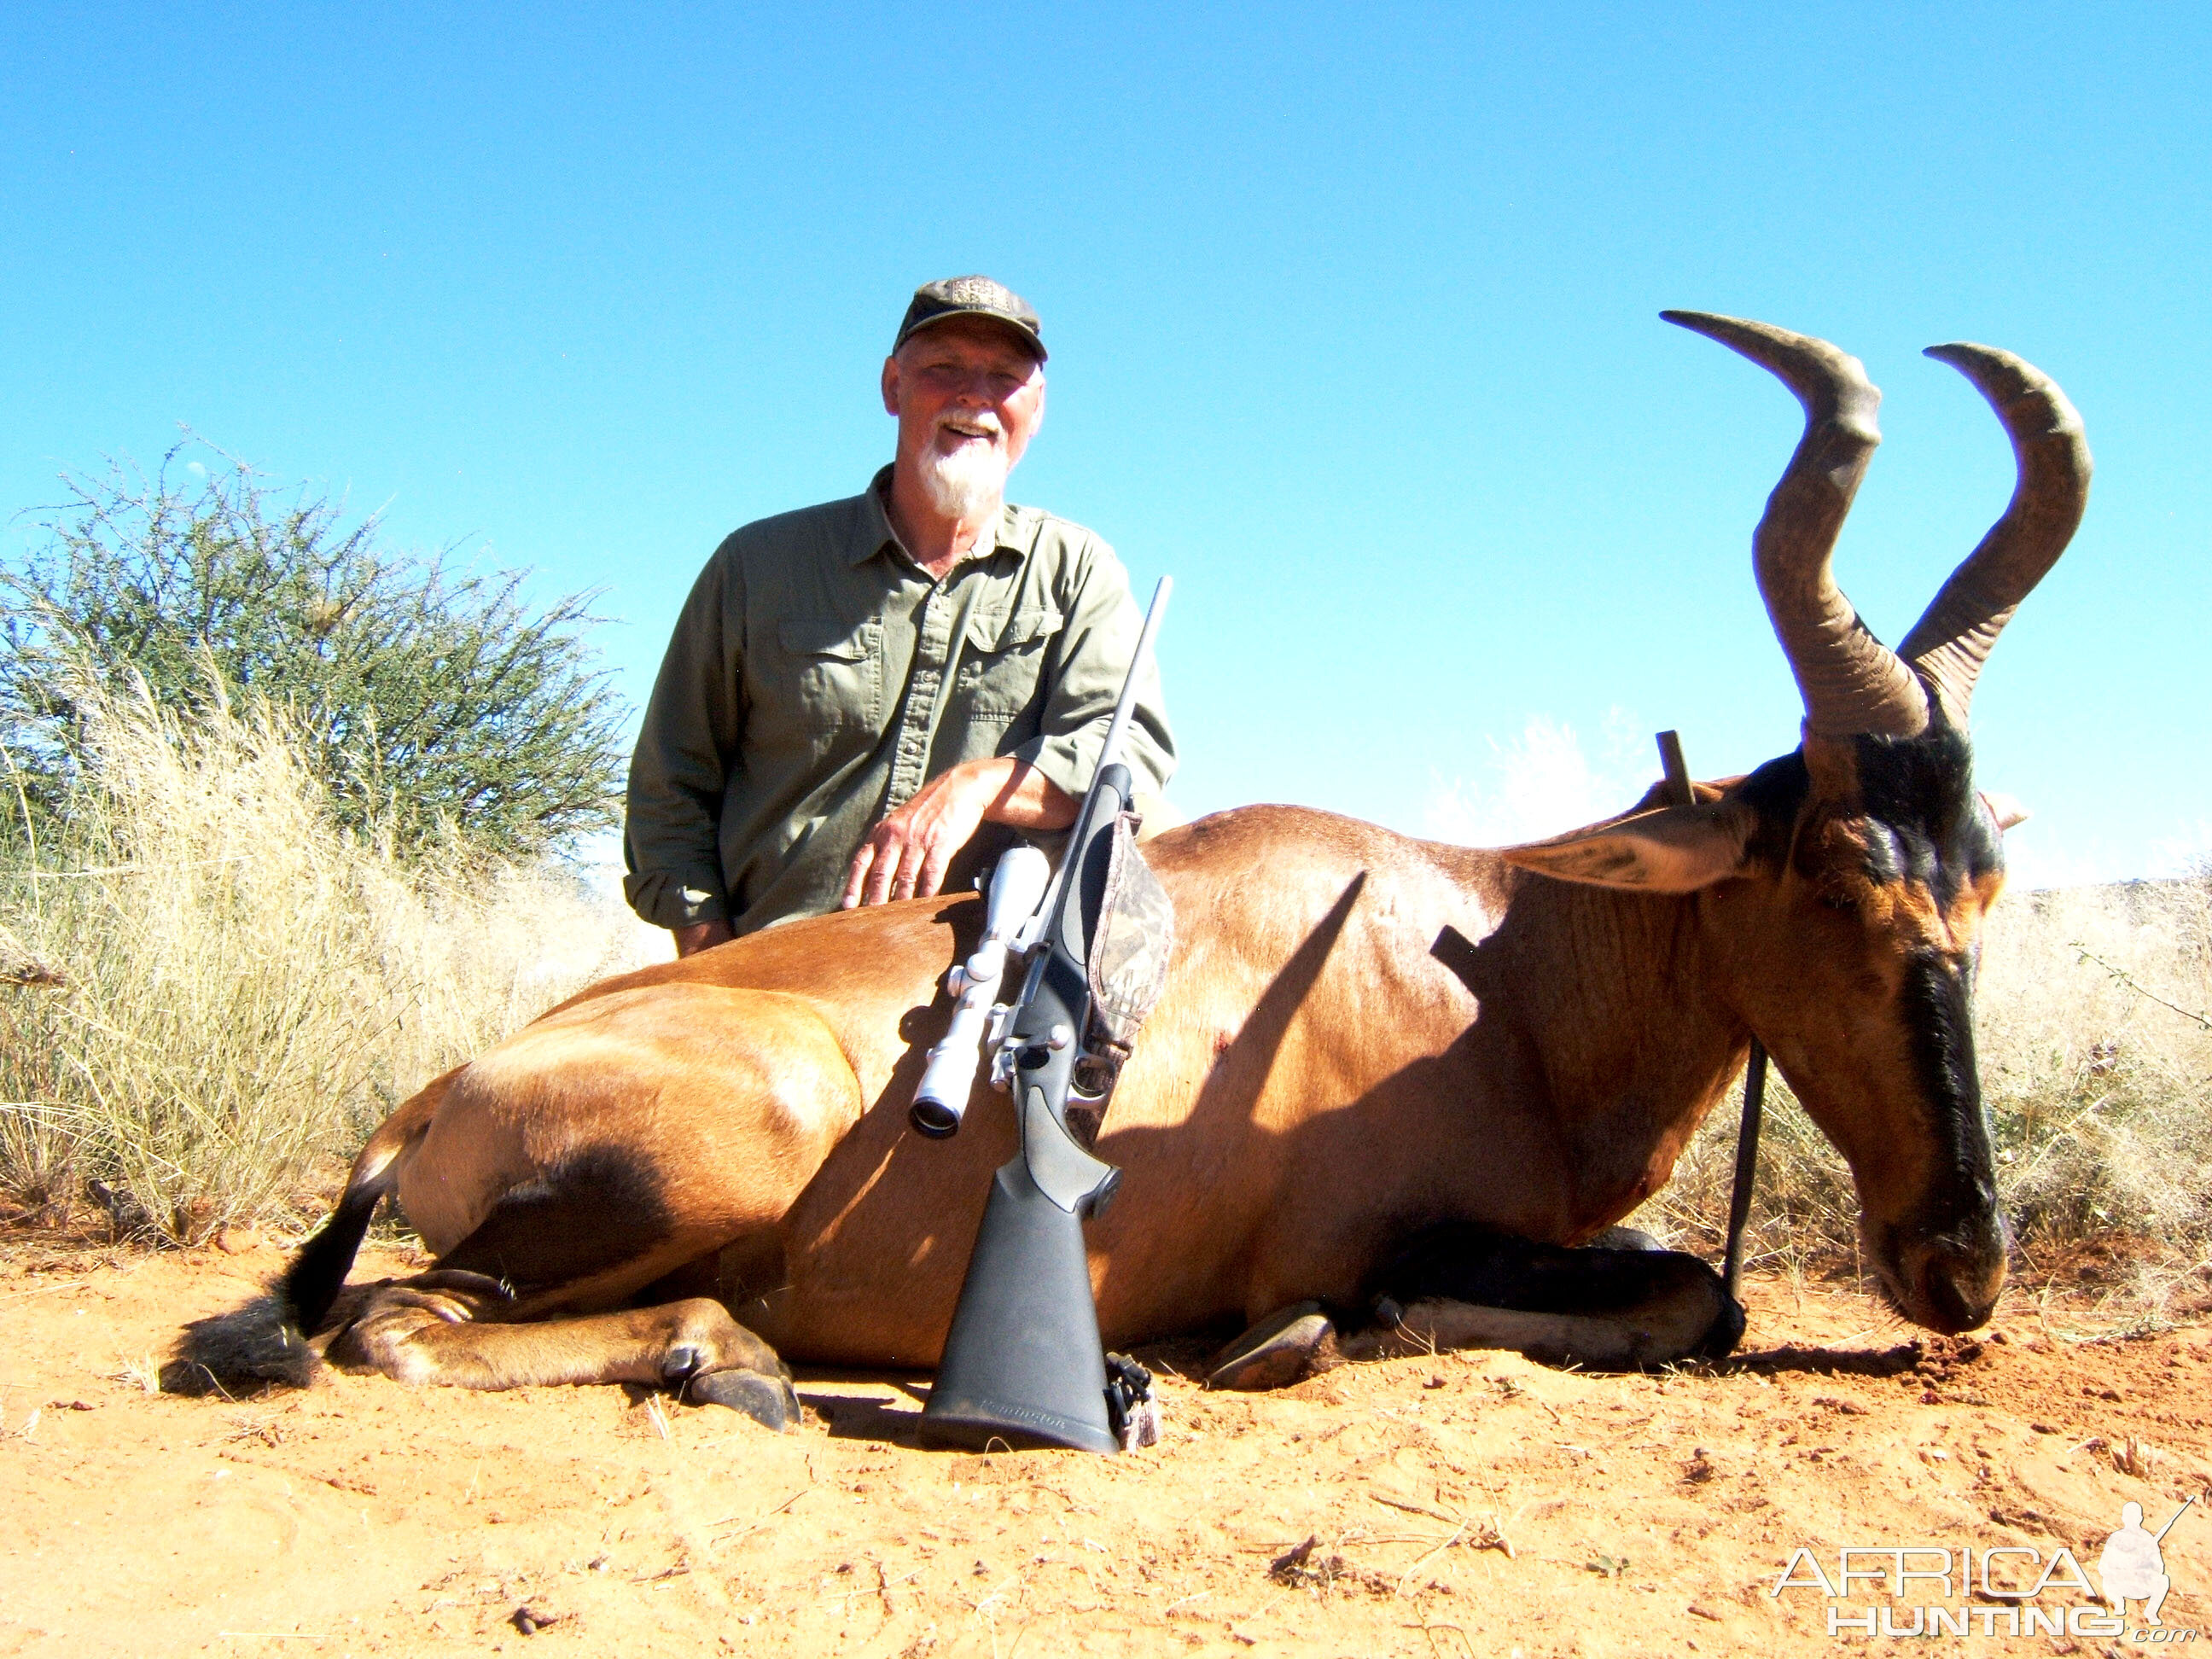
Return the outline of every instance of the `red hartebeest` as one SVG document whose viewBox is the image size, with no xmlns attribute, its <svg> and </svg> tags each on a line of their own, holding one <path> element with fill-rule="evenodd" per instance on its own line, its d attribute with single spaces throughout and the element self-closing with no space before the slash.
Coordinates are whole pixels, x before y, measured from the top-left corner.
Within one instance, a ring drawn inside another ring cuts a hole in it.
<svg viewBox="0 0 2212 1659">
<path fill-rule="evenodd" d="M 1805 704 L 1802 747 L 1741 779 L 1535 845 L 1493 853 L 1421 842 L 1322 812 L 1267 805 L 1219 814 L 1159 837 L 1147 851 L 1183 922 L 1167 987 L 1125 1071 L 1097 1152 L 1127 1170 L 1119 1200 L 1088 1232 L 1101 1327 L 1111 1344 L 1256 1319 L 1309 1298 L 1350 1305 L 1397 1247 L 1441 1222 L 1554 1245 L 1588 1240 L 1656 1189 L 1758 1036 L 1854 1173 L 1868 1256 L 1905 1316 L 1945 1332 L 1984 1322 L 2004 1280 L 2005 1253 L 1968 1021 L 1979 929 L 2002 882 L 2001 823 L 1971 781 L 1967 703 L 1993 639 L 2078 525 L 2090 469 L 2078 417 L 2054 384 L 2009 355 L 1971 344 L 1934 348 L 1990 400 L 2014 443 L 2020 480 L 2011 505 L 1894 653 L 1866 630 L 1829 575 L 1832 544 L 1876 442 L 1876 393 L 1857 362 L 1823 342 L 1724 317 L 1668 313 L 1775 372 L 1804 404 L 1808 425 L 1755 535 L 1756 577 Z M 325 1322 L 376 1203 L 394 1194 L 439 1262 L 429 1273 L 346 1296 L 336 1352 L 413 1382 L 486 1387 L 622 1380 L 678 1385 L 781 1424 L 794 1407 L 776 1359 L 923 1368 L 938 1359 L 993 1168 L 1013 1152 L 1012 1115 L 985 1103 L 949 1143 L 908 1133 L 907 1103 L 950 1007 L 939 981 L 972 945 L 981 904 L 969 896 L 912 901 L 799 921 L 596 986 L 422 1090 L 369 1138 L 337 1211 L 265 1304 L 194 1328 L 172 1375 L 305 1376 L 305 1333 Z"/>
</svg>

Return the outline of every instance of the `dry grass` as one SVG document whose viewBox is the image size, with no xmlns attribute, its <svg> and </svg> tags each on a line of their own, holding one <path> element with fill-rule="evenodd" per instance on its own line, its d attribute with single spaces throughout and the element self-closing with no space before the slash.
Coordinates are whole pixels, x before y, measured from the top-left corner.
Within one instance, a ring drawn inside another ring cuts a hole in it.
<svg viewBox="0 0 2212 1659">
<path fill-rule="evenodd" d="M 2038 1284 L 2057 1276 L 2095 1287 L 2095 1298 L 2129 1317 L 2158 1316 L 2179 1291 L 2203 1291 L 2212 1258 L 2212 878 L 2007 894 L 1990 919 L 1977 994 L 1976 1040 L 2006 1214 L 2016 1237 L 2016 1267 Z M 1796 1273 L 1848 1267 L 1856 1261 L 1856 1202 L 1845 1168 L 1778 1078 L 1771 1080 L 1747 1257 Z M 1678 1166 L 1674 1181 L 1647 1206 L 1639 1220 L 1690 1248 L 1718 1254 L 1731 1177 L 1740 1089 L 1717 1108 Z"/>
<path fill-rule="evenodd" d="M 574 989 L 666 946 L 562 868 L 412 870 L 339 830 L 280 717 L 222 708 L 188 728 L 143 696 L 96 701 L 88 732 L 94 757 L 71 803 L 59 845 L 35 845 L 19 817 L 0 876 L 0 1195 L 21 1211 L 57 1222 L 89 1195 L 118 1231 L 188 1242 L 233 1224 L 271 1222 L 318 1207 L 301 1189 L 405 1094 Z"/>
</svg>

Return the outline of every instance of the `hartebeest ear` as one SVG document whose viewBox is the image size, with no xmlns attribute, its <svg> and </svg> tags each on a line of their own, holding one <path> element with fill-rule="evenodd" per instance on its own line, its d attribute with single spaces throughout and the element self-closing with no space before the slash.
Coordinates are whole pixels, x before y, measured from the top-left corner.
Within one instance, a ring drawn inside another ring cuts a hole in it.
<svg viewBox="0 0 2212 1659">
<path fill-rule="evenodd" d="M 2027 819 L 2033 814 L 2015 798 L 2001 793 L 1984 791 L 1980 793 L 1982 802 L 1989 811 L 2001 832 L 2008 830 Z"/>
<path fill-rule="evenodd" d="M 1740 872 L 1745 862 L 1745 848 L 1757 823 L 1755 811 L 1741 804 L 1724 801 L 1655 810 L 1603 825 L 1504 850 L 1502 856 L 1515 866 L 1569 881 L 1656 893 L 1682 893 L 1695 890 Z"/>
</svg>

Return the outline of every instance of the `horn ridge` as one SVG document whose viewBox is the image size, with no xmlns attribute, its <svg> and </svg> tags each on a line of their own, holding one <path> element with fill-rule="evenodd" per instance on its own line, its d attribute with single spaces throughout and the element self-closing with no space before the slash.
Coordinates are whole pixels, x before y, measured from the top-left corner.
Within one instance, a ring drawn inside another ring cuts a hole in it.
<svg viewBox="0 0 2212 1659">
<path fill-rule="evenodd" d="M 1881 397 L 1858 360 L 1827 342 L 1756 321 L 1700 312 L 1668 310 L 1663 319 L 1715 340 L 1776 374 L 1797 398 L 1805 412 L 1805 431 L 1769 499 L 1754 537 L 1754 567 L 1762 598 L 1800 689 L 1808 732 L 1821 737 L 1844 737 L 1863 732 L 1908 738 L 1924 731 L 1930 719 L 1927 695 L 1905 663 L 1873 635 L 1832 579 L 1834 544 L 1881 436 L 1876 418 Z"/>
<path fill-rule="evenodd" d="M 1927 347 L 1924 355 L 1959 369 L 1990 404 L 2006 429 L 2015 456 L 2016 483 L 2007 509 L 1944 585 L 1900 647 L 1900 653 L 1931 687 L 1951 725 L 1964 732 L 1975 683 L 1995 641 L 2018 605 L 2062 555 L 2083 517 L 2093 466 L 2081 418 L 2055 381 L 2023 360 L 1996 348 L 1961 342 Z"/>
</svg>

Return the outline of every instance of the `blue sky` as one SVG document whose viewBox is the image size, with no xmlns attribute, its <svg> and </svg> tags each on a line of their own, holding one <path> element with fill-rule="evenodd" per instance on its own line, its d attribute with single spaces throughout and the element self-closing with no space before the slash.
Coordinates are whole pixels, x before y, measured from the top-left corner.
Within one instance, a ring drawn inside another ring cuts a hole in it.
<svg viewBox="0 0 2212 1659">
<path fill-rule="evenodd" d="M 1145 587 L 1171 571 L 1179 593 L 1162 644 L 1188 810 L 1297 799 L 1417 830 L 1493 826 L 1532 738 L 1570 728 L 1607 785 L 1645 771 L 1642 733 L 1678 726 L 1701 774 L 1742 770 L 1796 742 L 1796 698 L 1751 585 L 1748 535 L 1799 424 L 1788 393 L 1745 362 L 1656 319 L 1668 305 L 1753 314 L 1837 340 L 1884 386 L 1886 439 L 1842 544 L 1838 575 L 1878 633 L 1894 641 L 2006 501 L 2010 457 L 1972 389 L 1918 349 L 1961 337 L 2014 349 L 2058 378 L 2084 412 L 2100 471 L 2084 532 L 2000 644 L 1975 703 L 1981 775 L 2036 809 L 2013 849 L 2031 879 L 2150 872 L 2212 848 L 2208 353 L 2212 339 L 2212 10 L 2148 6 L 1387 8 L 100 7 L 16 3 L 0 26 L 0 509 L 53 501 L 57 471 L 161 453 L 181 422 L 280 479 L 312 478 L 385 515 L 396 541 L 538 570 L 544 591 L 602 586 L 605 655 L 641 702 L 678 604 L 714 542 L 746 519 L 855 490 L 890 448 L 875 375 L 905 296 L 922 279 L 981 269 L 1036 301 L 1054 351 L 1050 416 L 1013 493 L 1098 529 Z"/>
</svg>

